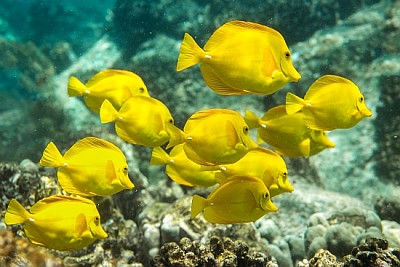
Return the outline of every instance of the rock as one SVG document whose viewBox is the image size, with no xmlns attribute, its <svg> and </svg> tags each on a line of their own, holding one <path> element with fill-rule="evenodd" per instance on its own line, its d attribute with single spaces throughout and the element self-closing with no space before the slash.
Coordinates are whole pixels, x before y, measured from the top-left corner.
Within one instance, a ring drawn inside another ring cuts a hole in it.
<svg viewBox="0 0 400 267">
<path fill-rule="evenodd" d="M 387 241 L 382 239 L 370 238 L 363 244 L 353 249 L 350 255 L 344 257 L 344 262 L 341 266 L 345 267 L 356 266 L 394 266 L 400 266 L 400 249 L 389 249 Z"/>
<path fill-rule="evenodd" d="M 184 267 L 189 266 L 228 266 L 232 267 L 239 266 L 247 266 L 252 267 L 265 266 L 270 263 L 270 258 L 263 253 L 255 251 L 250 251 L 245 242 L 239 240 L 234 241 L 229 238 L 221 238 L 214 236 L 205 244 L 200 244 L 187 238 L 182 238 L 179 243 L 174 242 L 166 243 L 161 247 L 160 254 L 153 258 L 151 262 L 151 266 L 172 266 L 180 266 Z"/>
</svg>

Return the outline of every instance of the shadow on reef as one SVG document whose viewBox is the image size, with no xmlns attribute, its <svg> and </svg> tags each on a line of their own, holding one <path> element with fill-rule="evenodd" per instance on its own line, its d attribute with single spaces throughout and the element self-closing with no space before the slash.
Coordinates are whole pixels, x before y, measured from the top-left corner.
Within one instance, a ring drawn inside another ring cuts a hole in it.
<svg viewBox="0 0 400 267">
<path fill-rule="evenodd" d="M 174 242 L 166 243 L 161 247 L 160 254 L 151 261 L 151 266 L 156 267 L 170 267 L 221 266 L 238 267 L 242 266 L 251 267 L 278 266 L 275 260 L 271 260 L 271 257 L 261 252 L 251 251 L 244 241 L 239 240 L 234 241 L 229 238 L 221 238 L 214 236 L 204 246 L 195 241 L 193 242 L 186 238 L 182 238 L 178 244 Z M 378 266 L 388 266 L 395 267 L 400 266 L 400 249 L 389 248 L 386 240 L 373 238 L 368 238 L 365 243 L 352 249 L 350 254 L 344 256 L 342 260 L 338 260 L 329 251 L 321 249 L 309 260 L 304 259 L 297 264 L 298 267 L 355 267 Z"/>
<path fill-rule="evenodd" d="M 378 116 L 375 122 L 376 133 L 375 138 L 375 142 L 378 144 L 379 148 L 375 154 L 375 158 L 377 162 L 375 169 L 378 176 L 384 180 L 392 183 L 396 185 L 400 185 L 400 179 L 399 181 L 400 171 L 399 167 L 400 165 L 400 142 L 395 141 L 400 138 L 400 108 L 399 104 L 400 100 L 400 76 L 396 75 L 392 75 L 390 76 L 383 76 L 379 79 L 381 91 L 381 98 L 382 104 L 377 109 Z"/>
</svg>

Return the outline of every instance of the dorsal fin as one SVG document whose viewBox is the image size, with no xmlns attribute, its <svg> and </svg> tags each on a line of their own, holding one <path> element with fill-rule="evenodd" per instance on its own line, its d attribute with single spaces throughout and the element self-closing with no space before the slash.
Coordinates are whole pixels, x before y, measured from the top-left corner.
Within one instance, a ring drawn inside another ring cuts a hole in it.
<svg viewBox="0 0 400 267">
<path fill-rule="evenodd" d="M 354 85 L 354 83 L 347 79 L 343 77 L 334 75 L 325 75 L 319 78 L 310 86 L 305 95 L 304 100 L 308 100 L 312 98 L 321 88 L 326 86 L 329 85 L 337 83 L 342 83 Z"/>
<path fill-rule="evenodd" d="M 271 34 L 278 37 L 282 38 L 282 35 L 277 31 L 267 26 L 251 22 L 242 21 L 238 20 L 234 20 L 224 24 L 215 31 L 211 36 L 204 47 L 205 52 L 210 51 L 219 45 L 221 42 L 233 37 L 234 36 L 241 33 L 244 30 L 254 30 L 263 32 Z"/>
<path fill-rule="evenodd" d="M 37 213 L 53 204 L 57 203 L 61 201 L 77 202 L 84 203 L 91 205 L 95 204 L 90 200 L 86 198 L 82 198 L 66 196 L 62 195 L 54 195 L 40 200 L 31 207 L 30 212 L 33 213 Z"/>
<path fill-rule="evenodd" d="M 88 149 L 93 148 L 101 148 L 110 149 L 117 152 L 121 153 L 121 151 L 118 147 L 111 143 L 105 140 L 95 137 L 87 137 L 82 139 L 77 142 L 65 153 L 64 158 L 68 159 L 81 152 Z"/>
<path fill-rule="evenodd" d="M 280 105 L 275 107 L 274 107 L 270 109 L 265 113 L 261 119 L 263 121 L 269 121 L 274 120 L 283 116 L 287 114 L 286 111 L 286 106 L 284 105 Z"/>
<path fill-rule="evenodd" d="M 90 87 L 102 80 L 104 79 L 118 75 L 123 75 L 130 76 L 136 78 L 140 77 L 134 73 L 125 70 L 107 69 L 109 70 L 104 70 L 91 77 L 89 81 L 86 84 L 87 87 Z"/>
<path fill-rule="evenodd" d="M 223 114 L 236 115 L 240 114 L 235 111 L 227 109 L 205 109 L 207 110 L 202 110 L 195 113 L 189 118 L 184 127 L 184 133 L 188 133 L 198 126 L 201 121 L 207 119 L 211 116 Z"/>
</svg>

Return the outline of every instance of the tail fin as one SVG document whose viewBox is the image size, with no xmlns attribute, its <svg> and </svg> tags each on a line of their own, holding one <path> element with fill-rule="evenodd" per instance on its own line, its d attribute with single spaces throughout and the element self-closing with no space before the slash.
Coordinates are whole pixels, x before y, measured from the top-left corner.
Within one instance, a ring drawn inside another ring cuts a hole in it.
<svg viewBox="0 0 400 267">
<path fill-rule="evenodd" d="M 100 109 L 100 119 L 101 123 L 108 123 L 116 120 L 117 116 L 118 116 L 118 112 L 114 107 L 110 101 L 106 99 L 103 102 Z"/>
<path fill-rule="evenodd" d="M 206 199 L 198 195 L 193 195 L 192 201 L 191 212 L 191 217 L 192 219 L 196 217 L 205 207 L 206 205 Z"/>
<path fill-rule="evenodd" d="M 286 96 L 286 111 L 288 115 L 292 115 L 301 110 L 306 104 L 306 102 L 301 98 L 289 92 L 288 92 Z"/>
<path fill-rule="evenodd" d="M 257 128 L 258 128 L 259 124 L 259 119 L 256 114 L 250 111 L 251 110 L 246 110 L 245 113 L 244 119 L 246 123 L 249 127 L 250 129 Z"/>
<path fill-rule="evenodd" d="M 29 212 L 25 210 L 25 208 L 15 199 L 11 199 L 6 212 L 5 214 L 5 218 L 4 220 L 5 224 L 10 225 L 17 224 L 21 224 L 26 222 L 30 216 Z"/>
<path fill-rule="evenodd" d="M 166 125 L 166 130 L 169 135 L 170 135 L 170 139 L 168 144 L 166 148 L 168 149 L 177 145 L 185 142 L 185 136 L 184 132 L 174 125 L 169 123 L 167 124 Z"/>
<path fill-rule="evenodd" d="M 154 147 L 152 153 L 150 163 L 150 165 L 162 165 L 167 163 L 170 157 L 169 156 L 161 147 Z"/>
<path fill-rule="evenodd" d="M 205 51 L 199 47 L 197 43 L 195 41 L 189 34 L 185 33 L 184 38 L 181 44 L 176 70 L 181 71 L 192 66 L 197 64 L 200 63 L 205 56 Z"/>
<path fill-rule="evenodd" d="M 39 163 L 41 166 L 50 167 L 60 167 L 64 166 L 65 161 L 62 155 L 56 146 L 53 142 L 50 142 L 45 149 Z"/>
<path fill-rule="evenodd" d="M 71 76 L 68 82 L 68 95 L 71 97 L 78 96 L 82 96 L 85 92 L 87 89 L 87 87 L 80 81 L 75 77 L 73 76 Z"/>
</svg>

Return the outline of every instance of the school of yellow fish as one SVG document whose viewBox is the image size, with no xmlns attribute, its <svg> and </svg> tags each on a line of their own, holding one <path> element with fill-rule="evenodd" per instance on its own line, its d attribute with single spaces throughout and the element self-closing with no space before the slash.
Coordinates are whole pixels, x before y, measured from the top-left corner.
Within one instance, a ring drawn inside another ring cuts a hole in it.
<svg viewBox="0 0 400 267">
<path fill-rule="evenodd" d="M 192 196 L 191 219 L 203 212 L 204 219 L 211 223 L 226 224 L 253 222 L 270 212 L 275 212 L 279 208 L 271 201 L 274 196 L 295 190 L 288 179 L 288 171 L 283 157 L 309 157 L 336 145 L 328 138 L 327 131 L 350 128 L 373 113 L 366 106 L 364 97 L 357 86 L 346 78 L 333 75 L 322 76 L 311 85 L 303 99 L 291 93 L 287 93 L 285 104 L 269 109 L 261 118 L 249 110 L 243 115 L 234 110 L 214 108 L 195 112 L 187 121 L 183 129 L 176 127 L 169 109 L 159 100 L 150 96 L 146 86 L 139 76 L 127 70 L 102 70 L 85 84 L 71 76 L 68 85 L 68 96 L 81 96 L 89 109 L 99 114 L 101 123 L 115 122 L 115 133 L 127 143 L 153 148 L 150 165 L 166 165 L 166 174 L 174 181 L 182 185 L 198 187 L 214 187 L 207 198 L 197 195 Z M 87 137 L 78 141 L 62 155 L 54 143 L 50 142 L 44 150 L 40 165 L 57 168 L 58 181 L 63 190 L 72 196 L 56 195 L 41 199 L 27 211 L 17 200 L 12 199 L 5 215 L 5 224 L 24 224 L 25 234 L 32 243 L 58 250 L 73 250 L 80 249 L 108 235 L 101 226 L 100 215 L 94 202 L 86 198 L 94 196 L 111 196 L 123 190 L 135 188 L 128 175 L 128 166 L 124 155 L 118 147 L 108 141 L 95 137 Z M 212 34 L 202 50 L 187 32 L 181 44 L 176 70 L 181 71 L 199 63 L 205 84 L 218 94 L 229 95 L 258 94 L 263 95 L 272 94 L 289 82 L 297 82 L 301 77 L 292 64 L 291 53 L 282 35 L 275 30 L 260 24 L 242 21 L 231 21 L 223 25 Z M 250 131 L 253 127 L 258 133 L 257 143 L 250 136 Z"/>
</svg>

